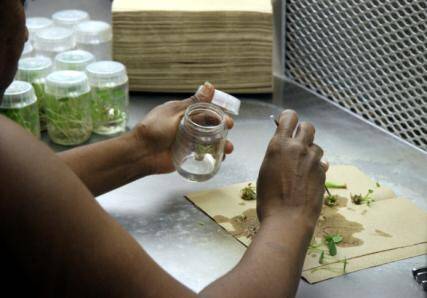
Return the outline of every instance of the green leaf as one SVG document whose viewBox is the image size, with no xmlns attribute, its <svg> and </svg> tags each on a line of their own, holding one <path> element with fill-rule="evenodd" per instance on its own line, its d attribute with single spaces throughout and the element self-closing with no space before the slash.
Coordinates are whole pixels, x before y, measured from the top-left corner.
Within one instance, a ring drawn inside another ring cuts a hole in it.
<svg viewBox="0 0 427 298">
<path fill-rule="evenodd" d="M 376 182 L 376 187 L 378 188 L 382 187 L 381 186 L 379 182 Z"/>
<path fill-rule="evenodd" d="M 333 242 L 337 244 L 341 242 L 343 239 L 343 237 L 341 235 L 337 234 L 335 235 L 333 235 L 332 238 Z"/>
<path fill-rule="evenodd" d="M 336 245 L 334 241 L 327 241 L 327 246 L 329 250 L 329 254 L 332 256 L 335 256 L 337 254 L 337 250 Z"/>
</svg>

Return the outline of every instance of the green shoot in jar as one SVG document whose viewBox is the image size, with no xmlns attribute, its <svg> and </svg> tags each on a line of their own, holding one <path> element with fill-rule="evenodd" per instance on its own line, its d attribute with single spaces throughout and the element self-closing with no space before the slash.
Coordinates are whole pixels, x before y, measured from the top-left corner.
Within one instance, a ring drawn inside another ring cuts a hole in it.
<svg viewBox="0 0 427 298">
<path fill-rule="evenodd" d="M 120 85 L 112 88 L 104 87 L 103 88 L 97 87 L 92 87 L 92 99 L 91 103 L 92 117 L 94 125 L 94 132 L 100 134 L 107 135 L 125 131 L 128 116 L 127 115 L 127 110 L 128 100 L 127 89 L 125 85 Z"/>
<path fill-rule="evenodd" d="M 35 136 L 40 138 L 40 131 L 39 116 L 38 111 L 37 104 L 36 102 L 32 104 L 25 107 L 19 108 L 4 109 L 0 109 L 0 113 L 19 124 L 24 128 Z"/>
<path fill-rule="evenodd" d="M 48 122 L 48 132 L 49 136 L 53 142 L 62 145 L 77 145 L 85 142 L 90 138 L 92 131 L 92 121 L 90 115 L 90 92 L 76 97 L 68 97 L 57 99 L 53 96 L 47 96 L 45 108 Z"/>
<path fill-rule="evenodd" d="M 32 85 L 34 89 L 37 99 L 38 106 L 40 119 L 40 127 L 42 131 L 46 129 L 47 127 L 47 118 L 45 110 L 46 93 L 45 92 L 45 85 L 42 83 L 33 82 Z"/>
</svg>

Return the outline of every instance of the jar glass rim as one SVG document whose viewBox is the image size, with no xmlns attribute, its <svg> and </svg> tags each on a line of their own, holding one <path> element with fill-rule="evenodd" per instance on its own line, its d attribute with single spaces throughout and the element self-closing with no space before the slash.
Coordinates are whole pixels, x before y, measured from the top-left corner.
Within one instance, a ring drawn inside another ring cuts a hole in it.
<svg viewBox="0 0 427 298">
<path fill-rule="evenodd" d="M 205 132 L 217 132 L 225 129 L 225 114 L 223 110 L 215 105 L 210 103 L 200 102 L 201 103 L 196 103 L 189 106 L 185 112 L 184 121 L 188 121 L 188 122 L 194 129 L 199 130 Z M 202 125 L 194 121 L 191 116 L 196 112 L 208 112 L 214 114 L 217 118 L 220 124 L 214 125 Z"/>
</svg>

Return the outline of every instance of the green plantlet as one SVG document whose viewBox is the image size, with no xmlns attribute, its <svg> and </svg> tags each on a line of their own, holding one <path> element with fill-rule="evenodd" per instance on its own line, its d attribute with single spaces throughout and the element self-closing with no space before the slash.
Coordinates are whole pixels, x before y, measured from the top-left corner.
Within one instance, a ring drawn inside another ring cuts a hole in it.
<svg viewBox="0 0 427 298">
<path fill-rule="evenodd" d="M 331 181 L 326 181 L 325 183 L 325 187 L 329 189 L 346 189 L 347 187 L 348 186 L 344 183 L 339 183 Z"/>
<path fill-rule="evenodd" d="M 196 160 L 203 160 L 206 154 L 215 155 L 216 150 L 215 149 L 215 145 L 213 144 L 204 144 L 196 143 L 195 146 Z"/>
<path fill-rule="evenodd" d="M 337 196 L 335 195 L 327 195 L 325 198 L 325 205 L 330 206 L 328 207 L 332 207 L 336 206 L 337 202 Z"/>
<path fill-rule="evenodd" d="M 337 254 L 337 249 L 336 244 L 340 244 L 338 243 L 342 242 L 343 238 L 341 235 L 337 234 L 333 235 L 326 235 L 324 238 L 325 241 L 329 251 L 329 255 L 334 256 Z"/>
<path fill-rule="evenodd" d="M 351 194 L 351 199 L 354 204 L 359 205 L 366 204 L 370 207 L 372 203 L 375 202 L 375 199 L 371 197 L 374 191 L 371 189 L 369 189 L 367 194 L 364 196 L 360 194 L 352 195 Z"/>
<path fill-rule="evenodd" d="M 62 145 L 77 145 L 83 143 L 90 138 L 92 131 L 92 123 L 90 113 L 90 92 L 76 97 L 68 97 L 57 99 L 52 96 L 46 96 L 46 106 L 45 106 L 48 122 L 48 133 L 51 140 L 55 143 Z"/>
<path fill-rule="evenodd" d="M 19 124 L 25 129 L 40 139 L 40 130 L 39 115 L 37 106 L 36 102 L 32 104 L 21 108 L 16 108 L 0 109 L 0 113 Z"/>
<path fill-rule="evenodd" d="M 99 134 L 112 134 L 125 131 L 128 117 L 127 112 L 128 98 L 127 93 L 127 89 L 125 85 L 110 87 L 112 88 L 106 87 L 101 88 L 99 87 L 92 87 L 92 94 L 91 107 L 94 131 Z"/>
<path fill-rule="evenodd" d="M 248 185 L 241 190 L 241 198 L 244 200 L 250 201 L 251 200 L 256 200 L 256 187 L 251 184 L 253 183 L 249 183 Z"/>
<path fill-rule="evenodd" d="M 43 83 L 39 83 L 33 82 L 32 85 L 34 89 L 37 98 L 38 110 L 39 108 L 40 127 L 42 131 L 46 129 L 47 125 L 47 118 L 45 110 L 46 95 L 45 90 L 45 86 Z"/>
</svg>

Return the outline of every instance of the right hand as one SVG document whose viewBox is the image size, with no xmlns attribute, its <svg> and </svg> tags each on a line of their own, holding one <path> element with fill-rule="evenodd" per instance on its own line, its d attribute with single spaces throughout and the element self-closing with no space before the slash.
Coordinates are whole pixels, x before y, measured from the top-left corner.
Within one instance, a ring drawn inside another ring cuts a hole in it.
<svg viewBox="0 0 427 298">
<path fill-rule="evenodd" d="M 293 136 L 298 123 L 298 116 L 293 110 L 285 110 L 280 116 L 276 132 L 270 143 L 258 177 L 257 186 L 257 208 L 258 216 L 261 222 L 266 218 L 272 216 L 301 216 L 314 226 L 320 213 L 324 192 L 325 174 L 327 167 L 321 160 L 324 151 L 314 143 L 315 127 L 311 123 L 302 122 Z"/>
</svg>

